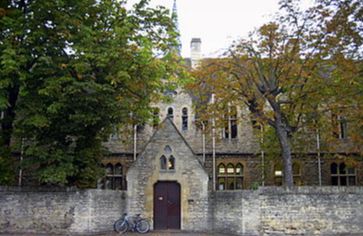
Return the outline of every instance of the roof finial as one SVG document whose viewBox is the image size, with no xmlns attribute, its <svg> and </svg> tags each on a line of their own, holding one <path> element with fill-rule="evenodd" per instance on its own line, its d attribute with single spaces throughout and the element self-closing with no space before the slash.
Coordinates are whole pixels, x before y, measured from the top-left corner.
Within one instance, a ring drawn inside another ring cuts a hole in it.
<svg viewBox="0 0 363 236">
<path fill-rule="evenodd" d="M 178 44 L 176 48 L 177 50 L 177 52 L 180 56 L 181 52 L 181 46 L 180 33 L 179 29 L 178 18 L 177 9 L 176 0 L 174 0 L 172 12 L 171 18 L 176 31 L 178 35 L 177 38 L 177 44 Z"/>
</svg>

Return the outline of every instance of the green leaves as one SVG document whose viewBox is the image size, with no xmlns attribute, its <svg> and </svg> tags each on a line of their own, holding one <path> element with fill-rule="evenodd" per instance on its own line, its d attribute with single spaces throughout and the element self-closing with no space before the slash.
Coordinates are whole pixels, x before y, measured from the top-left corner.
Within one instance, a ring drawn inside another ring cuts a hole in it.
<svg viewBox="0 0 363 236">
<path fill-rule="evenodd" d="M 177 58 L 164 56 L 170 54 L 170 45 L 174 45 L 175 39 L 171 21 L 165 9 L 153 9 L 148 7 L 148 1 L 142 1 L 131 11 L 126 10 L 124 1 L 108 0 L 58 1 L 28 1 L 23 7 L 14 3 L 11 7 L 17 10 L 17 17 L 0 17 L 1 32 L 0 37 L 0 76 L 0 107 L 9 110 L 5 115 L 6 124 L 2 121 L 1 137 L 10 145 L 10 139 L 19 136 L 26 139 L 24 170 L 32 172 L 40 183 L 63 185 L 76 185 L 82 187 L 94 187 L 97 179 L 102 173 L 98 167 L 103 154 L 102 141 L 108 138 L 114 124 L 130 122 L 129 111 L 133 112 L 135 120 L 144 121 L 150 116 L 150 102 L 157 97 L 164 87 L 161 79 L 168 81 L 176 68 Z M 9 94 L 13 94 L 11 102 Z"/>
</svg>

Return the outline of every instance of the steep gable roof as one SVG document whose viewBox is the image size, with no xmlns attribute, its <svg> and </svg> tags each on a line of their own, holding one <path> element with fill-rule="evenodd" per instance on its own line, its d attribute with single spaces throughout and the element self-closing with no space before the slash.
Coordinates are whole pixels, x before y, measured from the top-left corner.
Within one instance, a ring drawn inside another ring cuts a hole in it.
<svg viewBox="0 0 363 236">
<path fill-rule="evenodd" d="M 156 139 L 159 134 L 170 127 L 175 131 L 184 143 L 188 149 L 189 149 L 200 165 L 204 171 L 206 171 L 205 170 L 201 161 L 197 158 L 195 153 L 191 146 L 189 144 L 184 137 L 180 132 L 174 123 L 171 119 L 167 117 L 158 125 L 157 129 L 153 134 L 146 144 L 143 149 L 140 153 L 139 155 L 140 157 L 144 155 L 147 148 L 153 141 L 155 139 Z"/>
</svg>

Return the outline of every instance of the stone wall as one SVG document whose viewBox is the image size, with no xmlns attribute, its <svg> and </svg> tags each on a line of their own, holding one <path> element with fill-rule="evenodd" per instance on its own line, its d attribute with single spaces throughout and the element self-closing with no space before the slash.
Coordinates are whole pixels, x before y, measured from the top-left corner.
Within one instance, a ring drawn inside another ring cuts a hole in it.
<svg viewBox="0 0 363 236">
<path fill-rule="evenodd" d="M 363 188 L 359 187 L 302 187 L 291 190 L 286 190 L 274 187 L 269 188 L 265 187 L 255 191 L 232 191 L 216 192 L 213 196 L 213 227 L 215 231 L 239 234 L 258 235 L 363 235 Z"/>
<path fill-rule="evenodd" d="M 184 226 L 186 230 L 200 231 L 212 230 L 216 232 L 229 233 L 239 235 L 363 235 L 363 187 L 301 187 L 291 190 L 273 187 L 265 187 L 254 191 L 250 190 L 230 191 L 219 191 L 211 193 L 208 200 L 198 199 L 189 203 L 188 207 L 193 220 Z M 82 191 L 70 190 L 56 190 L 52 191 L 39 189 L 28 190 L 24 189 L 1 187 L 0 192 L 0 233 L 36 233 L 59 234 L 82 234 L 87 235 L 113 230 L 113 223 L 125 209 L 126 205 L 125 192 L 102 190 L 86 190 Z M 205 214 L 206 210 L 209 214 Z"/>
<path fill-rule="evenodd" d="M 126 204 L 125 201 L 125 192 L 105 190 L 86 190 L 82 191 L 70 190 L 66 191 L 63 189 L 49 191 L 49 189 L 25 189 L 0 187 L 0 233 L 39 233 L 62 234 L 85 234 L 99 232 L 112 231 L 114 221 L 120 217 L 121 213 L 125 211 Z"/>
</svg>

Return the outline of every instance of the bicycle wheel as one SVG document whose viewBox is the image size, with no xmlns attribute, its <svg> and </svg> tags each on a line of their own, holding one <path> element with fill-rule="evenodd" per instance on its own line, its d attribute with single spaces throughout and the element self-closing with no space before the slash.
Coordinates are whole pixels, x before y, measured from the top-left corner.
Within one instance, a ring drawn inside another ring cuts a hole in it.
<svg viewBox="0 0 363 236">
<path fill-rule="evenodd" d="M 128 229 L 129 227 L 127 221 L 126 221 L 122 219 L 118 220 L 114 223 L 114 230 L 119 233 L 125 233 Z"/>
<path fill-rule="evenodd" d="M 137 232 L 142 233 L 146 233 L 150 230 L 150 226 L 148 221 L 146 219 L 142 219 L 136 223 L 136 228 Z"/>
</svg>

